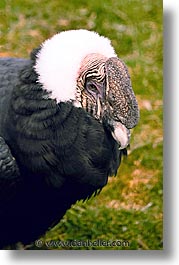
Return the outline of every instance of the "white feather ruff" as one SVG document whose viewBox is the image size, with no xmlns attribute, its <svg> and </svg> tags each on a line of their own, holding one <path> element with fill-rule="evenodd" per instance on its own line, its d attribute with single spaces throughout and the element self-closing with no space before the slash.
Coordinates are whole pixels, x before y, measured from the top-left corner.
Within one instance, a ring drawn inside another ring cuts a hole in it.
<svg viewBox="0 0 179 265">
<path fill-rule="evenodd" d="M 55 35 L 50 39 L 46 40 L 42 45 L 42 47 L 37 57 L 36 65 L 34 67 L 39 77 L 39 81 L 47 91 L 52 92 L 50 97 L 57 100 L 57 102 L 75 100 L 76 84 L 77 77 L 81 62 L 88 54 L 93 53 L 98 53 L 103 55 L 108 58 L 117 56 L 111 44 L 110 40 L 91 31 L 80 29 L 82 30 L 75 30 L 65 31 Z"/>
</svg>

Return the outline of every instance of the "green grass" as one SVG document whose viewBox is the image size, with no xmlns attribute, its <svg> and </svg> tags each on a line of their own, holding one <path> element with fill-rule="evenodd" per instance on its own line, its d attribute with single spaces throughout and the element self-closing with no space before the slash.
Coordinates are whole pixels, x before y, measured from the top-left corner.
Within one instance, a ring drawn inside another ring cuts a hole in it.
<svg viewBox="0 0 179 265">
<path fill-rule="evenodd" d="M 0 5 L 0 56 L 28 57 L 31 50 L 41 44 L 45 39 L 62 30 L 82 28 L 93 30 L 110 38 L 119 57 L 125 61 L 129 68 L 134 90 L 139 103 L 141 117 L 138 126 L 133 130 L 128 159 L 124 159 L 118 173 L 118 177 L 110 178 L 108 184 L 97 197 L 92 198 L 85 203 L 79 202 L 69 210 L 59 224 L 47 232 L 42 239 L 44 243 L 53 240 L 62 240 L 66 241 L 77 240 L 102 240 L 111 241 L 118 240 L 122 242 L 129 241 L 129 246 L 124 245 L 113 247 L 94 246 L 86 247 L 64 247 L 67 249 L 162 249 L 163 224 L 163 190 L 162 177 L 163 173 L 162 156 L 163 149 L 162 145 L 163 139 L 162 123 L 163 117 L 162 97 L 163 92 L 162 73 L 162 1 L 134 0 L 99 0 L 85 1 L 81 0 L 71 1 L 55 0 L 51 1 L 43 0 L 19 0 L 15 1 L 9 0 L 1 0 Z M 65 249 L 61 247 L 48 247 L 44 244 L 41 249 Z M 34 245 L 27 249 L 38 249 Z"/>
</svg>

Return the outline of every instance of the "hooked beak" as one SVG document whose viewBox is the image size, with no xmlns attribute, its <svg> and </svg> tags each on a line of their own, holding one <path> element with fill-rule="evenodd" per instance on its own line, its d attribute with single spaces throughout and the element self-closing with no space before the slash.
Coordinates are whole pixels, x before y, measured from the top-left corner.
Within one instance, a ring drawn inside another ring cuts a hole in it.
<svg viewBox="0 0 179 265">
<path fill-rule="evenodd" d="M 111 134 L 114 139 L 118 144 L 119 146 L 119 150 L 125 149 L 129 144 L 130 142 L 130 130 L 124 125 L 121 122 L 113 120 L 114 119 L 108 118 L 106 115 L 106 119 L 104 116 L 103 123 L 108 130 L 110 130 Z"/>
<path fill-rule="evenodd" d="M 115 58 L 110 58 L 106 61 L 105 65 L 106 79 L 106 99 L 105 110 L 106 122 L 111 129 L 111 133 L 113 137 L 119 145 L 121 150 L 125 148 L 129 145 L 130 139 L 130 129 L 136 126 L 139 120 L 139 111 L 137 102 L 136 98 L 132 89 L 130 78 L 126 65 L 118 58 L 114 57 Z"/>
<path fill-rule="evenodd" d="M 113 125 L 114 131 L 111 132 L 113 133 L 111 133 L 113 137 L 119 145 L 119 149 L 123 149 L 127 147 L 129 145 L 130 141 L 130 130 L 125 127 L 122 123 L 113 121 Z"/>
<path fill-rule="evenodd" d="M 105 120 L 104 116 L 106 116 L 106 124 L 108 124 L 111 131 L 111 133 L 113 137 L 118 144 L 119 145 L 119 149 L 124 149 L 129 145 L 130 141 L 130 130 L 124 125 L 119 121 L 109 117 L 114 115 L 111 115 L 110 112 L 111 107 L 109 107 L 109 105 L 107 109 L 107 105 L 105 101 L 105 97 L 104 93 L 105 93 L 107 87 L 105 82 L 104 82 L 100 84 L 98 84 L 97 88 L 99 93 L 96 96 L 96 118 L 97 118 L 104 121 Z"/>
</svg>

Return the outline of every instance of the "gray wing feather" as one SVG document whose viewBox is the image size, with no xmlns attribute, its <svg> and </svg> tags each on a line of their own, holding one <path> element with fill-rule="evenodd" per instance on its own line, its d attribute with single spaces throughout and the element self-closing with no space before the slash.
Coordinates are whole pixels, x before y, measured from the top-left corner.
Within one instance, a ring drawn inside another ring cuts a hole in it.
<svg viewBox="0 0 179 265">
<path fill-rule="evenodd" d="M 8 146 L 5 142 L 4 139 L 6 135 L 4 128 L 4 124 L 6 120 L 7 112 L 8 114 L 9 103 L 13 89 L 17 85 L 19 81 L 19 74 L 21 70 L 29 63 L 29 60 L 12 58 L 0 58 L 0 203 L 1 203 L 12 198 L 13 194 L 17 192 L 17 188 L 21 181 L 18 167 L 16 161 L 11 152 Z"/>
<path fill-rule="evenodd" d="M 29 63 L 29 60 L 24 59 L 8 58 L 0 58 L 0 136 L 3 136 L 3 132 L 4 122 L 5 121 L 8 109 L 9 102 L 13 88 L 18 84 L 19 76 L 20 71 Z"/>
</svg>

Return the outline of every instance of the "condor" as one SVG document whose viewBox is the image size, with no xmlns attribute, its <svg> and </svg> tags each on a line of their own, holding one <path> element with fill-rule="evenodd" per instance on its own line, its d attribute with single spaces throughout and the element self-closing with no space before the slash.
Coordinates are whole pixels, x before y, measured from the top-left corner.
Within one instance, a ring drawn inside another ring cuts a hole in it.
<svg viewBox="0 0 179 265">
<path fill-rule="evenodd" d="M 122 155 L 126 153 L 126 149 L 130 141 L 130 129 L 137 125 L 139 118 L 139 112 L 136 98 L 132 89 L 130 79 L 126 65 L 118 58 L 108 39 L 93 32 L 85 30 L 70 30 L 58 34 L 47 40 L 37 49 L 32 52 L 30 59 L 0 58 L 0 248 L 20 242 L 27 244 L 32 242 L 45 233 L 48 228 L 54 226 L 63 216 L 68 208 L 78 200 L 89 198 L 93 194 L 98 193 L 107 183 L 109 176 L 115 175 L 120 164 Z"/>
</svg>

